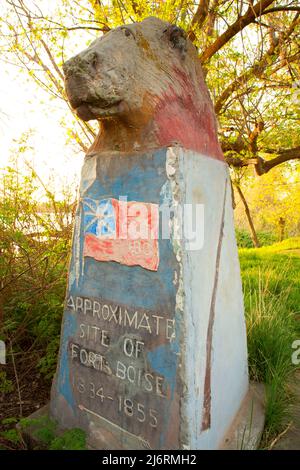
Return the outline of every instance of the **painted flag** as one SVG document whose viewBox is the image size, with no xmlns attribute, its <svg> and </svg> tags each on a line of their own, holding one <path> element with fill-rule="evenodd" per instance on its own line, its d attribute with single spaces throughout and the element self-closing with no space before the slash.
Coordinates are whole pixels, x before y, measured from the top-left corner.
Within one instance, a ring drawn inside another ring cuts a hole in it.
<svg viewBox="0 0 300 470">
<path fill-rule="evenodd" d="M 120 199 L 108 198 L 100 200 L 96 200 L 89 198 L 83 198 L 84 226 L 84 248 L 83 255 L 91 257 L 98 261 L 115 261 L 128 266 L 138 265 L 153 271 L 157 271 L 159 263 L 158 228 L 159 222 L 159 214 L 158 205 L 150 203 L 131 201 Z"/>
</svg>

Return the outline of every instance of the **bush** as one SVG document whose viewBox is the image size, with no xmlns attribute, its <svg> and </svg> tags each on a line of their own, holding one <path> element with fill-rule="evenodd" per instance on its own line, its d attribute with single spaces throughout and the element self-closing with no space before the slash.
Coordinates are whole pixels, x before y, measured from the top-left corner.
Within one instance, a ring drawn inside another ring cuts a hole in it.
<svg viewBox="0 0 300 470">
<path fill-rule="evenodd" d="M 236 236 L 237 244 L 239 248 L 253 248 L 253 243 L 249 233 L 247 230 L 237 229 L 236 230 Z"/>
<path fill-rule="evenodd" d="M 257 235 L 258 235 L 258 238 L 260 246 L 268 246 L 273 244 L 278 241 L 278 237 L 272 233 L 271 232 L 267 232 L 259 231 Z"/>
<path fill-rule="evenodd" d="M 299 308 L 299 292 L 294 292 L 294 288 L 298 282 L 297 277 L 293 275 L 295 268 L 292 261 L 283 256 L 273 255 L 273 262 L 267 262 L 268 256 L 263 262 L 263 255 L 258 255 L 262 249 L 256 250 L 242 250 L 241 255 L 248 342 L 248 356 L 250 379 L 265 383 L 266 389 L 266 419 L 264 437 L 265 444 L 280 431 L 287 422 L 289 415 L 292 397 L 290 393 L 289 383 L 293 380 L 293 375 L 295 368 L 291 361 L 292 343 L 298 336 L 299 327 L 296 316 Z M 300 259 L 295 259 L 296 269 L 300 267 L 297 263 Z"/>
<path fill-rule="evenodd" d="M 78 428 L 68 429 L 63 431 L 59 431 L 56 422 L 47 416 L 42 416 L 34 419 L 24 418 L 19 421 L 19 424 L 22 431 L 27 430 L 38 442 L 40 447 L 52 450 L 86 450 L 86 433 L 82 430 Z"/>
<path fill-rule="evenodd" d="M 86 436 L 85 432 L 78 428 L 74 428 L 66 431 L 60 436 L 56 437 L 52 442 L 49 448 L 51 450 L 86 450 Z"/>
<path fill-rule="evenodd" d="M 7 342 L 11 341 L 15 352 L 35 351 L 35 361 L 44 375 L 50 379 L 55 369 L 67 275 L 67 262 L 69 254 L 72 225 L 72 207 L 68 199 L 58 202 L 49 190 L 43 188 L 43 198 L 41 202 L 38 192 L 40 190 L 38 177 L 34 173 L 23 176 L 15 169 L 8 167 L 3 172 L 0 181 L 0 267 L 1 289 L 0 306 L 3 310 L 3 322 L 0 326 L 1 338 Z"/>
<path fill-rule="evenodd" d="M 247 230 L 241 229 L 236 229 L 236 234 L 237 244 L 239 248 L 252 248 L 254 247 L 250 234 Z M 278 241 L 278 237 L 272 233 L 268 232 L 259 231 L 257 234 L 260 246 L 266 246 L 271 245 L 277 241 Z"/>
</svg>

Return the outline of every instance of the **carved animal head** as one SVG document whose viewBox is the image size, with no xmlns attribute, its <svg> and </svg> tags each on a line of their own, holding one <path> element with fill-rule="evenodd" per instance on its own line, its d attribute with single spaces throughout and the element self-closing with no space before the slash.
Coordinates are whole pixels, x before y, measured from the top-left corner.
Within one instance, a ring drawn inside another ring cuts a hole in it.
<svg viewBox="0 0 300 470">
<path fill-rule="evenodd" d="M 80 118 L 86 121 L 96 119 L 100 121 L 102 129 L 91 151 L 99 151 L 104 149 L 129 151 L 169 145 L 176 142 L 188 148 L 193 148 L 207 154 L 211 152 L 221 155 L 216 136 L 216 126 L 210 98 L 204 82 L 196 49 L 181 28 L 152 17 L 139 23 L 118 27 L 94 41 L 89 47 L 76 56 L 67 61 L 64 65 L 66 92 L 72 107 Z"/>
</svg>

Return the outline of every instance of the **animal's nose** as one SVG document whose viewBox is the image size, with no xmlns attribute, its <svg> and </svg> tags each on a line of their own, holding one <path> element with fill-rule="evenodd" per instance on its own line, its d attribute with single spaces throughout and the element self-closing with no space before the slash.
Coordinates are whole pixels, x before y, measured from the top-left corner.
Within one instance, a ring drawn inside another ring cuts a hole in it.
<svg viewBox="0 0 300 470">
<path fill-rule="evenodd" d="M 100 57 L 98 53 L 94 51 L 92 51 L 82 55 L 80 54 L 70 59 L 64 63 L 62 67 L 64 74 L 66 78 L 70 75 L 74 73 L 83 72 L 89 72 L 97 70 L 100 63 Z"/>
</svg>

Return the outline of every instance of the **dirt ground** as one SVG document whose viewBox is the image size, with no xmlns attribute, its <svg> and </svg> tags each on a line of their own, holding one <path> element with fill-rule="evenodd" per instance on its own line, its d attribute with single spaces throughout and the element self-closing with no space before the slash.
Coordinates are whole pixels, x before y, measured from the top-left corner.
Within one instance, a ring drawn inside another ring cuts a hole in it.
<svg viewBox="0 0 300 470">
<path fill-rule="evenodd" d="M 0 373 L 5 372 L 7 381 L 11 381 L 10 387 L 13 390 L 4 392 L 0 387 L 0 449 L 15 450 L 25 449 L 22 440 L 14 440 L 14 437 L 18 435 L 15 430 L 17 421 L 21 418 L 28 417 L 29 415 L 49 402 L 50 396 L 51 380 L 46 380 L 39 372 L 37 366 L 38 355 L 29 351 L 27 354 L 14 355 L 15 365 L 8 355 L 8 365 L 0 365 Z M 294 385 L 295 401 L 292 413 L 292 419 L 289 425 L 283 433 L 276 438 L 276 442 L 272 448 L 274 450 L 300 450 L 300 371 L 297 372 Z M 6 433 L 9 431 L 13 431 L 12 435 Z M 6 424 L 7 418 L 10 422 Z"/>
<path fill-rule="evenodd" d="M 292 419 L 289 425 L 283 433 L 279 436 L 276 444 L 273 449 L 276 450 L 300 450 L 300 369 L 295 376 L 295 382 L 293 385 L 293 391 L 295 395 L 295 402 L 293 406 L 292 413 Z"/>
<path fill-rule="evenodd" d="M 0 373 L 6 373 L 6 388 L 11 388 L 11 391 L 4 391 L 5 385 L 0 387 L 0 448 L 9 450 L 25 448 L 21 441 L 15 438 L 17 436 L 15 424 L 20 418 L 27 417 L 49 401 L 50 394 L 51 380 L 47 381 L 42 377 L 37 368 L 37 358 L 36 353 L 29 353 L 25 354 L 14 354 L 14 365 L 8 354 L 8 364 L 0 366 Z M 5 424 L 7 420 L 13 421 Z M 8 433 L 11 429 L 12 433 Z"/>
</svg>

